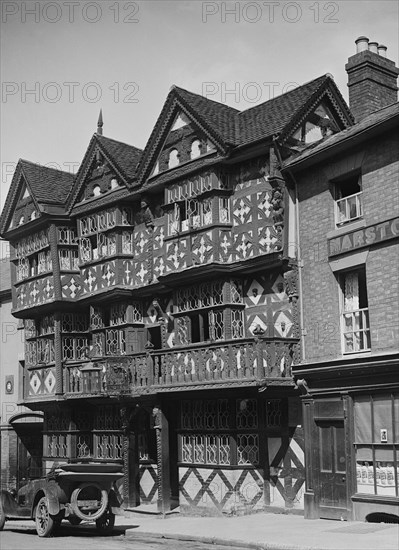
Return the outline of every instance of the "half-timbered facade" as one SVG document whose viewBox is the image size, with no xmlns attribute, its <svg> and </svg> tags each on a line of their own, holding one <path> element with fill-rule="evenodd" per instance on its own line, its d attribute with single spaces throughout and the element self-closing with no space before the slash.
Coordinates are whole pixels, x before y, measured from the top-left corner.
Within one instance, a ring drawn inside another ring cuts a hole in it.
<svg viewBox="0 0 399 550">
<path fill-rule="evenodd" d="M 178 504 L 186 511 L 213 513 L 238 513 L 267 508 L 303 510 L 304 476 L 304 442 L 299 393 L 292 376 L 292 366 L 300 361 L 300 320 L 295 209 L 295 193 L 287 187 L 279 169 L 281 152 L 297 151 L 353 124 L 352 116 L 329 74 L 325 75 L 270 101 L 242 112 L 176 87 L 171 89 L 144 151 L 103 136 L 101 118 L 76 177 L 20 160 L 1 219 L 1 233 L 12 243 L 13 314 L 24 321 L 26 342 L 23 402 L 31 408 L 44 411 L 43 468 L 69 460 L 120 461 L 125 467 L 123 494 L 127 508 L 156 502 L 163 513 Z"/>
</svg>

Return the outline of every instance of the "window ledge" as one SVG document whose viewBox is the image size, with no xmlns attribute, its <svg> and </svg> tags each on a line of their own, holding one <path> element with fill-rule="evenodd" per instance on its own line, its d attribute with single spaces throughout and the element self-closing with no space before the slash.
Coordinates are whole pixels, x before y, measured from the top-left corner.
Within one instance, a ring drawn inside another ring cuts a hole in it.
<svg viewBox="0 0 399 550">
<path fill-rule="evenodd" d="M 361 351 L 347 352 L 343 352 L 342 354 L 344 358 L 350 357 L 351 358 L 355 358 L 359 357 L 370 356 L 371 354 L 371 349 L 366 349 L 368 350 Z"/>
<path fill-rule="evenodd" d="M 327 239 L 333 238 L 350 232 L 354 230 L 359 229 L 366 226 L 366 221 L 363 219 L 358 219 L 358 220 L 351 222 L 349 222 L 343 226 L 330 231 L 326 234 Z"/>
<path fill-rule="evenodd" d="M 189 230 L 180 231 L 173 235 L 168 235 L 164 237 L 164 241 L 168 241 L 193 234 L 208 231 L 216 228 L 223 229 L 232 229 L 233 225 L 232 222 L 216 222 L 208 225 L 204 225 L 200 227 L 187 229 Z"/>
<path fill-rule="evenodd" d="M 383 495 L 370 494 L 362 493 L 357 493 L 353 495 L 352 494 L 351 500 L 355 502 L 373 502 L 373 503 L 377 501 L 391 503 L 395 503 L 395 504 L 399 502 L 399 498 L 395 496 Z"/>
</svg>

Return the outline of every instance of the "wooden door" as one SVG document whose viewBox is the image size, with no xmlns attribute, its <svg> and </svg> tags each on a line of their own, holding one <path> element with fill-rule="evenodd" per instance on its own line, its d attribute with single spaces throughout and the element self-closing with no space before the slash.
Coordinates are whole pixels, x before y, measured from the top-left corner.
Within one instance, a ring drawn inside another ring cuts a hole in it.
<svg viewBox="0 0 399 550">
<path fill-rule="evenodd" d="M 319 485 L 318 489 L 319 497 L 319 514 L 321 518 L 334 519 L 342 519 L 346 520 L 348 515 L 347 504 L 347 472 L 345 448 L 345 440 L 344 423 L 341 421 L 320 421 L 318 424 L 318 433 Z"/>
</svg>

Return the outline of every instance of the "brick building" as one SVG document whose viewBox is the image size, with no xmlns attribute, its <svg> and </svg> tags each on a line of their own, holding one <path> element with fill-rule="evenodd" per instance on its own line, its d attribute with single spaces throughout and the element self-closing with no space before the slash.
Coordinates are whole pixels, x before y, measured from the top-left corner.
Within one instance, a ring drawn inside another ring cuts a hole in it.
<svg viewBox="0 0 399 550">
<path fill-rule="evenodd" d="M 179 504 L 182 510 L 207 513 L 243 513 L 267 508 L 302 512 L 304 508 L 305 450 L 300 395 L 305 383 L 296 384 L 292 368 L 302 380 L 302 364 L 306 367 L 308 344 L 300 339 L 312 296 L 313 279 L 305 280 L 309 265 L 299 253 L 307 238 L 301 225 L 301 209 L 307 205 L 293 183 L 296 164 L 310 152 L 358 128 L 351 113 L 330 75 L 324 75 L 272 100 L 242 112 L 173 86 L 143 151 L 104 136 L 102 115 L 76 177 L 25 161 L 19 161 L 0 221 L 0 233 L 10 241 L 14 316 L 23 320 L 25 329 L 24 402 L 31 410 L 44 412 L 43 470 L 68 460 L 116 461 L 122 463 L 125 474 L 121 489 L 126 508 L 155 504 L 162 513 Z M 326 217 L 318 213 L 320 226 L 313 226 L 318 240 Z M 315 511 L 308 486 L 306 507 Z M 306 427 L 311 424 L 305 399 Z M 303 311 L 298 299 L 303 288 Z M 296 154 L 292 167 L 287 161 Z"/>
<path fill-rule="evenodd" d="M 399 106 L 396 86 L 398 71 L 393 62 L 383 57 L 386 49 L 361 37 L 357 42 L 358 52 L 347 60 L 350 106 L 356 122 L 353 126 L 310 148 L 285 163 L 284 176 L 297 190 L 302 295 L 303 333 L 303 361 L 294 368 L 294 374 L 303 391 L 306 458 L 305 516 L 310 517 L 345 518 L 362 520 L 371 514 L 398 514 L 399 441 L 399 271 Z"/>
</svg>

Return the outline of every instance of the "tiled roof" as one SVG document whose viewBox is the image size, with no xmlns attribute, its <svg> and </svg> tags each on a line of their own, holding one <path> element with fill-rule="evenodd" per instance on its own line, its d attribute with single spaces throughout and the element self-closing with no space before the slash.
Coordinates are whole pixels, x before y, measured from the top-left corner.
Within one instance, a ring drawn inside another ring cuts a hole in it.
<svg viewBox="0 0 399 550">
<path fill-rule="evenodd" d="M 198 115 L 204 121 L 227 143 L 238 146 L 247 144 L 270 137 L 281 132 L 291 125 L 296 118 L 303 110 L 317 95 L 323 88 L 331 84 L 340 98 L 344 102 L 330 75 L 326 74 L 308 82 L 292 90 L 258 105 L 242 111 L 235 109 L 180 88 L 176 87 L 174 89 L 179 97 L 183 99 Z"/>
<path fill-rule="evenodd" d="M 104 136 L 96 133 L 96 138 L 101 145 L 107 152 L 111 158 L 111 159 L 117 166 L 126 175 L 129 180 L 133 179 L 139 161 L 142 153 L 142 150 L 133 146 Z"/>
<path fill-rule="evenodd" d="M 150 172 L 172 119 L 172 116 L 176 109 L 176 103 L 191 113 L 195 120 L 212 136 L 220 151 L 227 154 L 231 146 L 241 146 L 250 144 L 259 140 L 269 138 L 278 133 L 289 132 L 293 124 L 296 124 L 317 99 L 319 94 L 328 88 L 332 93 L 336 102 L 342 108 L 344 121 L 351 125 L 351 114 L 344 100 L 330 75 L 323 75 L 278 97 L 272 99 L 254 107 L 241 111 L 176 86 L 171 89 L 145 147 L 137 171 L 138 184 L 143 183 Z"/>
<path fill-rule="evenodd" d="M 20 159 L 19 163 L 23 174 L 27 181 L 37 202 L 40 203 L 64 205 L 68 195 L 72 187 L 74 179 L 74 175 L 70 173 L 37 164 L 26 160 Z"/>
<path fill-rule="evenodd" d="M 399 115 L 399 102 L 397 102 L 381 109 L 371 114 L 352 126 L 341 131 L 327 138 L 321 142 L 309 146 L 302 152 L 294 157 L 292 157 L 284 163 L 284 167 L 288 167 L 293 165 L 300 161 L 302 161 L 346 140 L 372 128 Z"/>
<path fill-rule="evenodd" d="M 311 81 L 288 92 L 239 113 L 238 117 L 238 123 L 239 143 L 242 145 L 251 143 L 260 139 L 269 137 L 282 131 L 306 104 L 330 78 L 328 75 L 324 75 Z"/>
<path fill-rule="evenodd" d="M 173 87 L 180 99 L 181 99 L 199 114 L 202 120 L 228 144 L 236 144 L 236 115 L 240 113 L 237 109 L 204 97 L 176 86 Z"/>
</svg>

